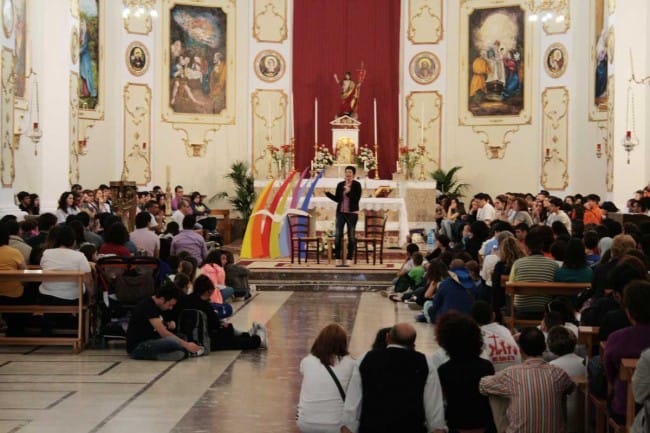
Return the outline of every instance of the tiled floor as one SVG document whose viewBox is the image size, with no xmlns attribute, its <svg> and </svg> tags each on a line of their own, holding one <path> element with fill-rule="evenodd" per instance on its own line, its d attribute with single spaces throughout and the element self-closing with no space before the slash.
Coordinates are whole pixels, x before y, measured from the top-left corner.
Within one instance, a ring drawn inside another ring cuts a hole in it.
<svg viewBox="0 0 650 433">
<path fill-rule="evenodd" d="M 413 313 L 404 304 L 395 304 L 373 292 L 261 292 L 231 319 L 236 328 L 248 329 L 252 321 L 264 322 L 269 330 L 270 350 L 215 352 L 206 357 L 191 359 L 176 363 L 164 362 L 132 361 L 125 355 L 123 346 L 116 345 L 106 350 L 88 350 L 78 355 L 71 355 L 68 348 L 28 348 L 0 347 L 0 432 L 40 433 L 55 432 L 120 432 L 178 432 L 296 432 L 294 419 L 300 384 L 299 361 L 307 354 L 315 336 L 322 327 L 334 321 L 343 325 L 351 335 L 350 350 L 354 357 L 362 354 L 371 343 L 378 328 L 400 321 L 413 322 Z M 431 326 L 418 324 L 417 349 L 430 354 L 436 347 Z"/>
</svg>

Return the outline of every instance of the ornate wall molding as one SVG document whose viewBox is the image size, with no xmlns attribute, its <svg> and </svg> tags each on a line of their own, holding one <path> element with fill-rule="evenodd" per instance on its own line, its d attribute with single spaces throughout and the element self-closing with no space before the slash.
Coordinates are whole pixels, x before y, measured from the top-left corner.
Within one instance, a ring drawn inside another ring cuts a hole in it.
<svg viewBox="0 0 650 433">
<path fill-rule="evenodd" d="M 82 103 L 78 110 L 78 114 L 80 118 L 94 120 L 104 120 L 104 102 L 106 98 L 106 87 L 105 83 L 106 79 L 106 64 L 105 48 L 106 42 L 106 0 L 100 0 L 98 3 L 98 23 L 99 27 L 98 42 L 98 58 L 97 79 L 98 83 L 97 88 L 97 102 L 94 108 L 90 109 Z"/>
<path fill-rule="evenodd" d="M 220 129 L 220 125 L 188 125 L 172 124 L 172 128 L 182 134 L 181 138 L 185 146 L 187 156 L 194 157 L 204 157 L 206 154 L 208 144 L 212 141 L 216 132 Z"/>
<path fill-rule="evenodd" d="M 542 123 L 541 185 L 547 190 L 565 190 L 569 183 L 568 166 L 568 149 L 569 103 L 570 99 L 568 88 L 562 87 L 548 87 L 542 93 L 542 110 L 543 114 Z"/>
<path fill-rule="evenodd" d="M 281 43 L 285 41 L 288 35 L 287 18 L 287 0 L 255 0 L 254 4 L 253 33 L 254 38 L 259 42 L 264 42 Z"/>
<path fill-rule="evenodd" d="M 252 161 L 253 175 L 257 178 L 272 176 L 271 156 L 268 146 L 279 147 L 290 142 L 286 129 L 288 96 L 283 90 L 269 90 L 257 89 L 251 94 L 252 114 Z"/>
<path fill-rule="evenodd" d="M 610 75 L 608 79 L 608 90 L 609 94 L 608 105 L 607 132 L 607 141 L 605 146 L 606 152 L 606 160 L 607 164 L 606 169 L 606 187 L 608 192 L 612 192 L 614 187 L 614 143 L 615 121 L 616 120 L 614 103 L 615 99 L 615 80 L 613 75 Z"/>
<path fill-rule="evenodd" d="M 70 162 L 68 175 L 70 184 L 79 183 L 80 175 L 80 167 L 79 160 L 80 156 L 85 150 L 79 147 L 86 147 L 80 144 L 78 138 L 79 106 L 79 76 L 77 72 L 71 72 L 70 76 L 69 87 L 70 96 L 69 107 L 69 150 Z"/>
<path fill-rule="evenodd" d="M 148 35 L 152 30 L 152 17 L 148 14 L 142 14 L 140 17 L 132 13 L 125 18 L 123 18 L 123 22 L 124 28 L 128 33 L 135 34 Z M 147 10 L 149 10 L 154 6 L 155 0 L 123 0 L 123 6 L 127 7 L 131 10 L 137 10 L 138 7 L 143 7 Z"/>
<path fill-rule="evenodd" d="M 417 174 L 429 173 L 441 167 L 441 146 L 443 95 L 436 91 L 416 91 L 408 94 L 406 98 L 407 121 L 406 122 L 406 141 L 405 145 L 410 148 L 419 148 L 419 146 L 424 146 L 424 165 L 415 168 Z"/>
<path fill-rule="evenodd" d="M 519 125 L 504 125 L 502 126 L 486 126 L 482 127 L 472 126 L 472 131 L 477 134 L 483 134 L 483 138 L 479 141 L 484 145 L 485 154 L 488 159 L 503 159 L 505 156 L 505 152 L 507 147 L 511 141 L 509 135 L 519 131 Z"/>
<path fill-rule="evenodd" d="M 416 44 L 436 44 L 442 40 L 443 36 L 443 4 L 442 0 L 409 0 L 408 33 L 408 38 L 411 43 Z"/>
<path fill-rule="evenodd" d="M 10 49 L 3 46 L 1 61 L 1 91 L 2 95 L 0 111 L 1 118 L 0 123 L 2 138 L 2 144 L 0 163 L 0 178 L 2 187 L 12 187 L 15 179 L 14 140 L 14 93 L 15 89 L 14 58 L 14 52 Z"/>
<path fill-rule="evenodd" d="M 544 30 L 547 35 L 558 34 L 563 34 L 567 33 L 570 28 L 571 24 L 570 5 L 570 0 L 560 0 L 559 5 L 556 0 L 557 5 L 555 11 L 557 14 L 561 14 L 564 16 L 564 20 L 558 23 L 554 20 L 546 21 L 543 25 Z"/>
<path fill-rule="evenodd" d="M 133 181 L 139 186 L 148 184 L 151 180 L 151 88 L 146 84 L 128 83 L 124 86 L 123 93 L 124 127 L 123 138 L 123 170 L 121 178 Z"/>
</svg>

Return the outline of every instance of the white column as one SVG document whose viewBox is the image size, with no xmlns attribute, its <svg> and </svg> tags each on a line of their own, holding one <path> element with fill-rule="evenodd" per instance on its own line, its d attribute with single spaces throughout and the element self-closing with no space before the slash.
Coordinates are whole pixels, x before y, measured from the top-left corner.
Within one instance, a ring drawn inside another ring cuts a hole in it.
<svg viewBox="0 0 650 433">
<path fill-rule="evenodd" d="M 621 144 L 627 130 L 632 128 L 632 107 L 627 120 L 628 104 L 628 81 L 632 74 L 630 51 L 634 60 L 634 73 L 638 79 L 650 75 L 650 57 L 648 53 L 648 41 L 650 34 L 647 27 L 650 20 L 650 4 L 645 0 L 627 0 L 623 2 L 617 2 L 614 18 L 615 38 L 614 72 L 615 82 L 615 99 L 614 166 L 614 182 L 613 199 L 618 206 L 624 208 L 627 200 L 633 196 L 634 191 L 646 185 L 650 175 L 650 156 L 648 134 L 650 127 L 648 120 L 650 109 L 648 97 L 650 85 L 633 84 L 635 129 L 640 144 L 630 154 L 630 164 L 627 163 L 627 154 Z"/>
<path fill-rule="evenodd" d="M 40 166 L 32 168 L 40 171 L 40 179 L 36 185 L 41 188 L 35 191 L 41 197 L 41 212 L 55 211 L 60 194 L 70 188 L 68 179 L 69 161 L 69 142 L 70 102 L 69 87 L 70 73 L 73 68 L 70 50 L 72 26 L 75 21 L 70 12 L 69 2 L 62 2 L 47 0 L 31 0 L 30 5 L 30 28 L 32 69 L 38 73 L 40 90 L 40 121 L 43 132 L 43 136 L 39 144 Z"/>
</svg>

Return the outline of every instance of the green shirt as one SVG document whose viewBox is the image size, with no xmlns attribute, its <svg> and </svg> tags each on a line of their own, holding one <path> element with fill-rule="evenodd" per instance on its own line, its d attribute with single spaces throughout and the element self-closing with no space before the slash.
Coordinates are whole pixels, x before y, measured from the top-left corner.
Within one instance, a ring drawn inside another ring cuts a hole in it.
<svg viewBox="0 0 650 433">
<path fill-rule="evenodd" d="M 417 266 L 415 266 L 408 272 L 408 276 L 412 279 L 414 283 L 414 287 L 419 287 L 422 283 L 424 277 L 425 271 L 424 267 L 421 265 Z"/>
</svg>

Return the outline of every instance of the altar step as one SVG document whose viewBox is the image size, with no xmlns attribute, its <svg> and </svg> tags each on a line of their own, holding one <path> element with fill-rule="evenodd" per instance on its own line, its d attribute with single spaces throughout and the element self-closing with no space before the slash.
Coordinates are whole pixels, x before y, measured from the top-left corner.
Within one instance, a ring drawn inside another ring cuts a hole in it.
<svg viewBox="0 0 650 433">
<path fill-rule="evenodd" d="M 317 268 L 313 267 L 301 269 L 251 269 L 251 274 L 249 278 L 249 283 L 255 286 L 257 290 L 326 291 L 373 291 L 384 290 L 389 286 L 397 271 L 394 267 L 379 269 L 373 269 L 354 267 L 336 267 L 332 265 L 326 268 Z"/>
</svg>

